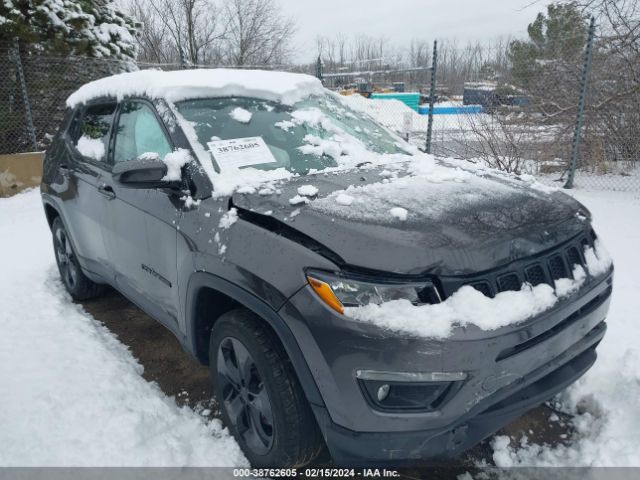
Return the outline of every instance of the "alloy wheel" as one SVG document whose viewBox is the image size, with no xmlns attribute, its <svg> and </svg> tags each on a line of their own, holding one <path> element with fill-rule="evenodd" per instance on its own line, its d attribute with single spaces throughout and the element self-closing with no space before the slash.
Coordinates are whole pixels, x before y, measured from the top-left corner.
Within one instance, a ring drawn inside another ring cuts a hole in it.
<svg viewBox="0 0 640 480">
<path fill-rule="evenodd" d="M 78 272 L 71 244 L 64 230 L 58 229 L 56 232 L 56 255 L 61 275 L 64 281 L 70 289 L 74 289 L 77 283 Z"/>
<path fill-rule="evenodd" d="M 272 448 L 274 436 L 274 425 L 272 408 L 268 393 L 252 357 L 247 349 L 238 339 L 231 337 L 225 337 L 218 347 L 217 366 L 218 380 L 221 384 L 223 395 L 222 402 L 228 416 L 238 434 L 244 441 L 248 448 L 257 454 L 264 455 Z"/>
</svg>

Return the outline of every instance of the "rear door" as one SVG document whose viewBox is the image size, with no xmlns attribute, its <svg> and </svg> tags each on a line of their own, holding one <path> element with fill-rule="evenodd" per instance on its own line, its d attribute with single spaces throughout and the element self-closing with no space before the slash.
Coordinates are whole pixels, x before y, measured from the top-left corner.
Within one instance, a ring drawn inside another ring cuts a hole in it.
<svg viewBox="0 0 640 480">
<path fill-rule="evenodd" d="M 104 231 L 109 256 L 115 260 L 116 282 L 119 289 L 129 296 L 157 319 L 172 328 L 176 326 L 179 301 L 176 268 L 176 248 L 178 219 L 181 213 L 179 194 L 165 189 L 147 188 L 131 188 L 109 179 L 109 186 L 115 194 Z M 156 154 L 160 159 L 173 150 L 173 144 L 152 104 L 143 100 L 129 100 L 122 103 L 119 108 L 112 143 L 111 164 L 134 160 L 143 155 Z"/>
<path fill-rule="evenodd" d="M 64 219 L 74 242 L 81 265 L 86 269 L 109 279 L 111 271 L 108 267 L 109 261 L 102 231 L 102 224 L 105 220 L 106 208 L 111 198 L 112 192 L 105 188 L 104 179 L 110 177 L 110 167 L 107 154 L 109 139 L 116 108 L 116 102 L 106 102 L 89 105 L 79 110 L 74 117 L 64 139 L 65 143 L 61 161 L 57 167 L 68 181 L 67 189 L 59 194 L 64 206 Z"/>
</svg>

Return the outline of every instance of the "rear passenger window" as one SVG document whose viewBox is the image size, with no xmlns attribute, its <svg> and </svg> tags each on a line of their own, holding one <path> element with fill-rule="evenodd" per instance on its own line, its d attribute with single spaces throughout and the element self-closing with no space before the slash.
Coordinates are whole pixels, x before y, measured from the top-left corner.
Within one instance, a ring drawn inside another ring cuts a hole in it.
<svg viewBox="0 0 640 480">
<path fill-rule="evenodd" d="M 144 154 L 153 154 L 162 159 L 173 150 L 153 110 L 146 104 L 139 102 L 124 102 L 119 117 L 115 143 L 114 162 L 121 162 L 135 159 Z"/>
<path fill-rule="evenodd" d="M 77 149 L 84 157 L 101 162 L 106 162 L 110 128 L 113 121 L 114 114 L 116 107 L 116 103 L 109 103 L 90 106 L 85 109 L 79 124 L 74 125 L 72 136 L 73 142 Z"/>
</svg>

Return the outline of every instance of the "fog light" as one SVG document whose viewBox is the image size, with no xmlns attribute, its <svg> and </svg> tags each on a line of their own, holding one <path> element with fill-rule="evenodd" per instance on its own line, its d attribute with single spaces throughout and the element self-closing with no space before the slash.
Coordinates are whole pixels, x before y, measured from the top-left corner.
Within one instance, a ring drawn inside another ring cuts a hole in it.
<svg viewBox="0 0 640 480">
<path fill-rule="evenodd" d="M 378 401 L 382 402 L 383 401 L 388 397 L 390 389 L 390 386 L 387 384 L 383 384 L 385 385 L 380 386 L 377 391 L 377 395 Z"/>
<path fill-rule="evenodd" d="M 463 382 L 393 382 L 365 380 L 359 379 L 358 382 L 368 402 L 376 409 L 384 411 L 396 410 L 413 411 L 432 411 L 439 408 L 449 394 L 454 386 L 460 386 Z"/>
</svg>

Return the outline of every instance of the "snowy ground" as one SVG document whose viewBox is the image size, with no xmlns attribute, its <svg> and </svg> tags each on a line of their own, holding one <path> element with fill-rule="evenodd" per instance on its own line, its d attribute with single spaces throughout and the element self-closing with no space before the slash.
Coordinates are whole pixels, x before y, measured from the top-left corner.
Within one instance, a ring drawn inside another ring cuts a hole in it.
<svg viewBox="0 0 640 480">
<path fill-rule="evenodd" d="M 0 199 L 0 248 L 3 270 L 0 279 L 0 375 L 2 390 L 0 397 L 0 465 L 245 465 L 246 461 L 235 443 L 217 421 L 210 421 L 186 407 L 179 407 L 156 386 L 141 378 L 142 367 L 113 335 L 79 306 L 72 303 L 58 280 L 48 231 L 37 191 L 30 191 L 8 199 Z M 640 240 L 640 193 L 579 191 L 574 195 L 589 207 L 595 216 L 596 228 L 616 263 L 616 277 L 608 333 L 599 349 L 599 359 L 593 369 L 560 400 L 563 409 L 575 414 L 575 433 L 566 446 L 552 448 L 524 443 L 522 438 L 497 437 L 492 440 L 494 461 L 500 466 L 521 465 L 640 465 L 640 417 L 636 403 L 640 397 L 640 323 L 636 314 L 640 307 L 640 256 L 636 253 Z"/>
<path fill-rule="evenodd" d="M 526 437 L 515 439 L 497 437 L 493 439 L 494 461 L 499 466 L 549 466 L 553 465 L 576 466 L 640 466 L 640 417 L 638 403 L 640 396 L 640 323 L 637 318 L 640 307 L 640 255 L 637 250 L 640 243 L 640 193 L 577 191 L 573 194 L 594 213 L 596 230 L 613 256 L 616 269 L 612 304 L 608 320 L 608 332 L 598 349 L 598 360 L 593 368 L 578 382 L 567 390 L 559 400 L 563 410 L 576 415 L 573 421 L 575 433 L 568 446 L 548 447 L 528 444 Z"/>
<path fill-rule="evenodd" d="M 45 221 L 38 191 L 34 190 L 6 199 L 0 199 L 0 246 L 3 273 L 0 277 L 0 377 L 2 383 L 0 399 L 0 466 L 87 466 L 124 465 L 128 466 L 203 465 L 224 466 L 247 465 L 237 445 L 217 421 L 209 422 L 186 407 L 180 408 L 156 386 L 141 377 L 142 368 L 127 349 L 104 327 L 71 302 L 57 276 L 48 228 Z"/>
</svg>

